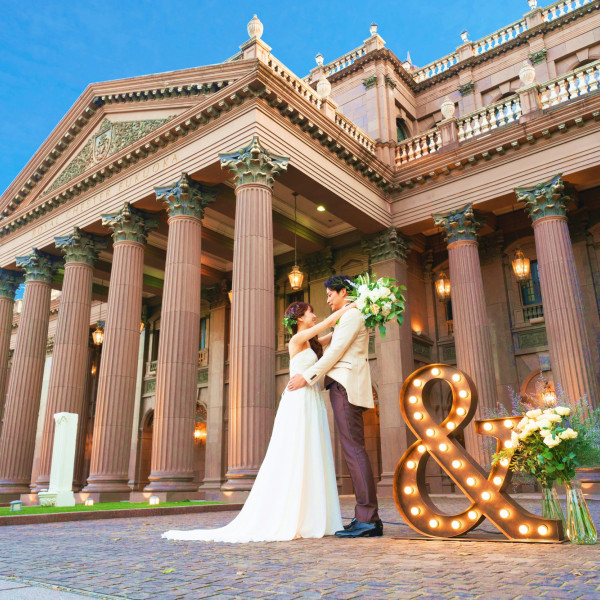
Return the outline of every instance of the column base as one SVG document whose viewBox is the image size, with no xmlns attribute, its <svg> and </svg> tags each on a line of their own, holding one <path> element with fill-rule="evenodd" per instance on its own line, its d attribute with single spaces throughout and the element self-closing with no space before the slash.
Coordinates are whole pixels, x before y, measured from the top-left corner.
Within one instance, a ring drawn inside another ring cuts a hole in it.
<svg viewBox="0 0 600 600">
<path fill-rule="evenodd" d="M 576 479 L 581 481 L 581 488 L 584 494 L 589 495 L 600 495 L 600 467 L 581 467 L 576 469 Z"/>
<path fill-rule="evenodd" d="M 226 475 L 226 482 L 221 487 L 221 491 L 226 492 L 249 492 L 252 488 L 254 484 L 258 470 L 251 470 L 243 472 L 228 472 Z"/>
<path fill-rule="evenodd" d="M 14 500 L 20 500 L 21 494 L 15 491 L 16 492 L 0 492 L 0 506 L 9 506 L 10 502 Z"/>
<path fill-rule="evenodd" d="M 244 491 L 240 490 L 236 491 L 222 491 L 206 492 L 205 495 L 205 499 L 208 501 L 221 502 L 231 504 L 244 504 L 250 492 L 251 491 Z"/>
<path fill-rule="evenodd" d="M 119 492 L 89 492 L 83 491 L 75 494 L 75 498 L 76 504 L 84 504 L 86 499 L 91 498 L 94 502 L 94 504 L 103 503 L 127 501 L 129 500 L 130 490 L 126 492 L 123 491 Z"/>
<path fill-rule="evenodd" d="M 32 485 L 30 485 L 30 489 L 32 493 L 38 493 L 43 490 L 48 490 L 49 488 L 50 483 L 49 479 L 47 480 L 38 478 L 36 482 Z"/>
<path fill-rule="evenodd" d="M 205 500 L 205 493 L 196 489 L 195 491 L 166 491 L 150 492 L 145 490 L 141 492 L 131 492 L 129 496 L 129 501 L 135 503 L 148 502 L 151 496 L 157 496 L 161 503 L 168 502 L 178 502 L 188 500 Z"/>
<path fill-rule="evenodd" d="M 185 477 L 187 478 L 162 476 L 149 476 L 150 483 L 147 486 L 143 488 L 143 492 L 196 492 L 199 486 L 193 483 L 193 476 Z"/>
<path fill-rule="evenodd" d="M 28 483 L 13 483 L 8 481 L 0 482 L 0 498 L 3 498 L 5 496 L 13 496 L 10 500 L 19 499 L 20 494 L 27 494 L 31 491 Z"/>
<path fill-rule="evenodd" d="M 83 493 L 113 493 L 128 494 L 132 491 L 128 484 L 128 478 L 126 477 L 118 479 L 113 476 L 108 476 L 104 477 L 100 476 L 89 477 L 86 486 L 80 491 Z"/>
</svg>

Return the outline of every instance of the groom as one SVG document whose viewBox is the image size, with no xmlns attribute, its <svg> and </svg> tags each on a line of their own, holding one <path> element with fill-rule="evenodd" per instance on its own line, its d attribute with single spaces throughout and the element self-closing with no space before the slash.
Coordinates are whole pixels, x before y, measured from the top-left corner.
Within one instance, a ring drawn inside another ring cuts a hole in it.
<svg viewBox="0 0 600 600">
<path fill-rule="evenodd" d="M 349 469 L 356 496 L 355 519 L 334 535 L 340 537 L 365 537 L 382 536 L 383 526 L 379 518 L 375 484 L 369 459 L 365 448 L 363 416 L 363 411 L 374 407 L 368 358 L 368 346 L 369 336 L 359 309 L 352 309 L 343 314 L 334 330 L 330 344 L 320 360 L 304 373 L 292 376 L 287 389 L 294 390 L 314 384 L 326 375 L 326 386 L 329 391 L 336 424 L 344 456 Z M 351 279 L 343 274 L 329 278 L 325 283 L 327 294 L 327 302 L 333 312 L 340 309 L 348 303 L 348 291 L 352 289 Z"/>
</svg>

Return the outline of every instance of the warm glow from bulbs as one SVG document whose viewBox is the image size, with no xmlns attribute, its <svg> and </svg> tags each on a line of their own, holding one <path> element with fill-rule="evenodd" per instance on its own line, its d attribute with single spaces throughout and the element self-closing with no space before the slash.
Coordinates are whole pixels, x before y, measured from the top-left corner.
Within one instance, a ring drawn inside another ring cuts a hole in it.
<svg viewBox="0 0 600 600">
<path fill-rule="evenodd" d="M 547 535 L 549 532 L 548 526 L 542 525 L 538 527 L 538 533 L 541 535 Z"/>
<path fill-rule="evenodd" d="M 461 376 L 457 373 L 456 373 L 452 375 L 452 380 L 455 382 L 460 382 L 461 380 Z"/>
<path fill-rule="evenodd" d="M 94 504 L 94 500 L 91 498 L 87 498 L 85 501 L 85 506 L 93 506 Z"/>
<path fill-rule="evenodd" d="M 415 379 L 413 382 L 413 385 L 416 387 L 421 387 L 422 383 L 423 382 L 419 379 Z"/>
<path fill-rule="evenodd" d="M 417 448 L 418 452 L 423 453 L 426 451 L 426 447 L 423 445 L 419 445 Z"/>
<path fill-rule="evenodd" d="M 326 208 L 322 205 L 320 205 L 315 209 L 319 212 L 325 212 L 326 210 Z"/>
<path fill-rule="evenodd" d="M 493 478 L 493 483 L 498 486 L 499 486 L 502 484 L 503 480 L 501 477 L 497 476 Z"/>
<path fill-rule="evenodd" d="M 508 440 L 504 442 L 504 447 L 508 449 L 512 448 L 513 446 L 513 442 L 510 440 Z"/>
<path fill-rule="evenodd" d="M 475 520 L 478 518 L 478 514 L 476 511 L 472 510 L 468 512 L 468 516 L 471 520 Z"/>
<path fill-rule="evenodd" d="M 456 520 L 454 520 L 451 522 L 451 526 L 454 530 L 458 530 L 461 526 L 461 525 L 460 521 Z"/>
<path fill-rule="evenodd" d="M 435 287 L 438 298 L 441 302 L 446 302 L 450 300 L 451 294 L 451 285 L 450 280 L 443 271 L 435 282 Z"/>
<path fill-rule="evenodd" d="M 426 430 L 426 435 L 430 437 L 433 437 L 435 434 L 435 430 L 434 430 L 430 428 Z"/>
<path fill-rule="evenodd" d="M 508 420 L 505 420 L 504 422 L 504 426 L 507 428 L 511 429 L 513 426 L 513 425 L 512 421 Z"/>
<path fill-rule="evenodd" d="M 490 500 L 491 496 L 492 495 L 488 492 L 486 491 L 481 494 L 482 499 L 487 501 Z"/>
<path fill-rule="evenodd" d="M 292 270 L 288 275 L 289 282 L 291 287 L 293 291 L 297 291 L 301 289 L 303 283 L 304 275 L 299 269 L 298 265 L 294 265 Z"/>
<path fill-rule="evenodd" d="M 439 524 L 439 522 L 435 519 L 431 519 L 429 522 L 429 526 L 433 528 L 437 528 Z"/>
<path fill-rule="evenodd" d="M 455 423 L 451 421 L 447 423 L 446 426 L 448 430 L 453 430 L 455 427 Z"/>
<path fill-rule="evenodd" d="M 513 271 L 517 280 L 521 284 L 523 284 L 530 280 L 530 259 L 526 258 L 524 254 L 520 248 L 518 248 L 515 253 L 514 258 L 512 262 Z"/>
<path fill-rule="evenodd" d="M 471 477 L 468 477 L 466 481 L 467 485 L 472 486 L 473 486 L 477 483 L 476 482 L 475 478 Z"/>
<path fill-rule="evenodd" d="M 418 400 L 419 399 L 415 396 L 410 396 L 409 398 L 409 402 L 412 404 L 416 404 Z"/>
<path fill-rule="evenodd" d="M 499 513 L 502 518 L 508 518 L 510 514 L 508 510 L 506 509 L 501 509 Z"/>
<path fill-rule="evenodd" d="M 510 463 L 509 459 L 505 458 L 504 458 L 500 460 L 500 464 L 505 467 L 509 465 Z"/>
<path fill-rule="evenodd" d="M 98 322 L 96 330 L 92 333 L 92 337 L 93 343 L 97 346 L 98 346 L 102 345 L 104 336 L 104 328 Z"/>
<path fill-rule="evenodd" d="M 404 493 L 407 494 L 412 494 L 414 492 L 414 488 L 410 486 L 406 486 L 405 488 L 404 486 Z"/>
<path fill-rule="evenodd" d="M 458 394 L 460 398 L 465 399 L 463 398 L 467 398 L 468 394 L 469 393 L 465 390 L 460 390 Z"/>
<path fill-rule="evenodd" d="M 459 407 L 456 411 L 459 416 L 464 416 L 466 413 L 466 409 Z"/>
<path fill-rule="evenodd" d="M 519 532 L 524 535 L 528 533 L 529 532 L 529 528 L 527 525 L 523 524 L 519 526 Z"/>
<path fill-rule="evenodd" d="M 422 420 L 423 418 L 423 417 L 422 413 L 418 412 L 415 412 L 413 416 L 415 420 Z"/>
<path fill-rule="evenodd" d="M 409 469 L 413 469 L 417 466 L 416 465 L 415 461 L 407 461 L 406 465 Z"/>
<path fill-rule="evenodd" d="M 159 505 L 160 501 L 159 497 L 157 496 L 151 496 L 149 499 L 149 504 L 152 505 Z"/>
<path fill-rule="evenodd" d="M 433 376 L 437 376 L 436 377 L 440 374 L 440 369 L 436 368 L 433 368 L 431 372 Z"/>
<path fill-rule="evenodd" d="M 483 425 L 483 429 L 486 431 L 491 431 L 493 427 L 491 423 L 488 422 Z"/>
<path fill-rule="evenodd" d="M 443 443 L 439 445 L 439 450 L 443 452 L 444 452 L 448 450 L 448 445 L 444 443 Z"/>
<path fill-rule="evenodd" d="M 453 460 L 452 463 L 452 467 L 456 469 L 460 468 L 462 465 L 461 461 L 459 460 Z"/>
<path fill-rule="evenodd" d="M 410 510 L 411 514 L 417 516 L 415 515 L 419 515 L 421 513 L 421 509 L 417 507 L 412 507 Z"/>
</svg>

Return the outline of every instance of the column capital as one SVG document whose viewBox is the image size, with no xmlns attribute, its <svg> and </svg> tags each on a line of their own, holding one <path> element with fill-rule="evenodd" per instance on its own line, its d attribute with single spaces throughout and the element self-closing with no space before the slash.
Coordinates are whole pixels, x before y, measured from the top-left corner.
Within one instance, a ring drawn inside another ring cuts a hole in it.
<svg viewBox="0 0 600 600">
<path fill-rule="evenodd" d="M 191 179 L 187 173 L 182 172 L 181 177 L 170 186 L 164 187 L 155 187 L 156 198 L 166 204 L 169 217 L 182 216 L 186 216 L 203 219 L 205 206 L 216 201 L 216 189 L 206 187 L 198 182 Z"/>
<path fill-rule="evenodd" d="M 253 135 L 249 145 L 233 153 L 220 154 L 221 167 L 228 169 L 233 173 L 237 187 L 247 184 L 260 184 L 272 188 L 275 179 L 282 171 L 286 171 L 290 158 L 275 155 L 261 145 L 258 135 Z"/>
<path fill-rule="evenodd" d="M 0 271 L 0 296 L 14 300 L 17 289 L 24 279 L 22 272 L 1 268 Z"/>
<path fill-rule="evenodd" d="M 20 257 L 16 257 L 16 262 L 17 266 L 23 269 L 25 273 L 25 281 L 27 282 L 35 280 L 50 284 L 57 269 L 62 263 L 62 259 L 39 250 L 34 247 L 29 255 Z"/>
<path fill-rule="evenodd" d="M 525 209 L 534 223 L 546 217 L 566 217 L 567 207 L 568 203 L 572 200 L 570 196 L 564 192 L 565 188 L 562 178 L 562 174 L 558 174 L 549 181 L 540 183 L 528 188 L 515 188 L 516 200 L 525 204 Z"/>
<path fill-rule="evenodd" d="M 303 256 L 299 261 L 300 267 L 310 275 L 311 282 L 313 280 L 326 278 L 334 274 L 334 257 L 331 247 L 326 247 L 319 251 Z"/>
<path fill-rule="evenodd" d="M 211 286 L 202 288 L 202 296 L 209 304 L 211 310 L 224 306 L 229 302 L 228 295 L 229 286 L 227 280 L 224 280 Z"/>
<path fill-rule="evenodd" d="M 448 246 L 453 243 L 460 241 L 477 241 L 478 236 L 477 231 L 483 224 L 483 220 L 478 219 L 470 203 L 462 208 L 453 210 L 446 214 L 432 214 L 435 225 L 443 228 Z"/>
<path fill-rule="evenodd" d="M 159 220 L 158 215 L 152 214 L 134 207 L 127 201 L 119 213 L 102 215 L 102 225 L 113 230 L 112 236 L 115 243 L 129 241 L 144 245 L 149 231 L 157 227 Z"/>
<path fill-rule="evenodd" d="M 411 242 L 398 233 L 395 227 L 394 226 L 363 239 L 361 243 L 363 249 L 369 256 L 371 264 L 393 259 L 406 263 L 408 252 L 412 246 Z"/>
<path fill-rule="evenodd" d="M 61 249 L 65 255 L 65 263 L 71 263 L 75 262 L 82 263 L 92 266 L 97 258 L 100 251 L 106 248 L 107 244 L 106 238 L 87 233 L 83 231 L 79 228 L 75 226 L 73 233 L 63 236 L 55 236 L 55 246 Z"/>
</svg>

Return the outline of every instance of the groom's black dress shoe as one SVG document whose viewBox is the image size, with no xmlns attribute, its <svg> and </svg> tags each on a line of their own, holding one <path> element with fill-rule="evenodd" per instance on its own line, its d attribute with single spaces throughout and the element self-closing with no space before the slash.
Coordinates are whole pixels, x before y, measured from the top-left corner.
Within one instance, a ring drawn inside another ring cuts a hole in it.
<svg viewBox="0 0 600 600">
<path fill-rule="evenodd" d="M 346 529 L 335 532 L 336 537 L 348 538 L 367 537 L 379 537 L 383 535 L 383 525 L 380 519 L 374 523 L 364 523 L 354 519 Z"/>
</svg>

